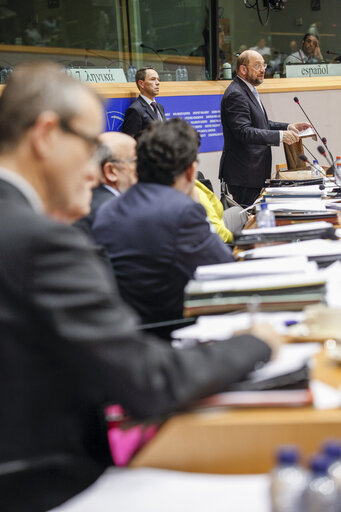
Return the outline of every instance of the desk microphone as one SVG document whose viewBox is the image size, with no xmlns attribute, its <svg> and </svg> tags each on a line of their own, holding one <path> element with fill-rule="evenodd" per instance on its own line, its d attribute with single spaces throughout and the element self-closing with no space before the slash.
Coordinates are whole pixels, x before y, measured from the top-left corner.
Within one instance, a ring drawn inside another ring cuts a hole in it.
<svg viewBox="0 0 341 512">
<path fill-rule="evenodd" d="M 341 57 L 340 53 L 335 52 L 330 50 L 328 50 L 325 52 L 329 55 L 335 55 L 339 56 L 334 59 L 334 60 L 340 63 L 341 61 Z"/>
<path fill-rule="evenodd" d="M 309 164 L 311 166 L 311 170 L 315 169 L 314 168 L 314 164 L 312 164 L 306 156 L 307 155 L 302 154 L 300 156 L 299 154 L 299 159 L 304 162 Z M 329 176 L 328 178 L 325 171 L 321 169 L 320 170 L 320 174 L 330 180 Z M 321 186 L 320 187 L 321 189 Z"/>
<path fill-rule="evenodd" d="M 149 49 L 156 54 L 163 64 L 163 61 L 161 57 L 158 52 L 159 50 L 154 49 L 154 48 L 144 44 L 145 43 L 140 43 L 140 47 L 142 48 Z"/>
<path fill-rule="evenodd" d="M 293 98 L 295 103 L 297 103 L 305 116 L 310 123 L 314 130 L 318 136 L 320 140 L 327 150 L 332 160 L 333 160 L 333 158 L 327 146 L 326 142 L 326 138 L 322 138 L 314 125 L 310 119 L 301 105 L 298 98 L 296 96 Z"/>
<path fill-rule="evenodd" d="M 327 170 L 333 170 L 334 172 L 335 168 L 334 165 L 334 161 L 330 159 L 327 155 L 323 146 L 318 146 L 317 149 L 322 156 L 326 159 L 330 166 L 331 167 Z"/>
</svg>

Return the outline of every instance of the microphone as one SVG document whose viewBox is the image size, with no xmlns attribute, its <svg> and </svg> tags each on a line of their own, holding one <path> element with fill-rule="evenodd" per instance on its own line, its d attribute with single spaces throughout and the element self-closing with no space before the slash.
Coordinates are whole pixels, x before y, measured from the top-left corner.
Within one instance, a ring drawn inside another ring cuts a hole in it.
<svg viewBox="0 0 341 512">
<path fill-rule="evenodd" d="M 297 103 L 300 108 L 305 116 L 308 120 L 312 126 L 314 130 L 323 144 L 327 150 L 332 160 L 333 160 L 333 158 L 327 146 L 325 141 L 321 137 L 319 133 L 314 125 L 310 119 L 301 105 L 299 101 L 298 97 L 294 96 L 296 97 L 293 98 L 295 103 Z"/>
<path fill-rule="evenodd" d="M 159 51 L 154 49 L 154 48 L 144 44 L 145 43 L 140 43 L 140 47 L 143 48 L 153 50 L 151 51 L 157 55 L 157 56 L 161 61 L 163 64 L 163 61 L 161 57 L 158 52 Z"/>
<path fill-rule="evenodd" d="M 318 146 L 317 149 L 322 156 L 326 159 L 330 166 L 331 167 L 329 168 L 334 170 L 334 164 L 333 160 L 330 160 L 330 159 L 327 155 L 323 146 Z"/>
<path fill-rule="evenodd" d="M 314 168 L 314 164 L 312 164 L 306 156 L 305 154 L 301 154 L 300 156 L 299 154 L 299 159 L 304 162 L 309 164 L 311 166 L 311 170 L 315 169 Z M 319 170 L 320 174 L 330 180 L 327 176 L 325 171 L 323 170 Z M 322 147 L 321 145 L 320 147 Z"/>
<path fill-rule="evenodd" d="M 325 52 L 329 55 L 337 55 L 339 56 L 334 59 L 335 60 L 338 62 L 341 62 L 341 57 L 340 53 L 335 52 L 330 50 L 328 50 Z"/>
<path fill-rule="evenodd" d="M 175 48 L 162 48 L 160 49 L 156 49 L 157 54 L 158 53 L 161 53 L 167 51 L 172 51 L 177 53 L 178 55 L 179 53 L 179 51 Z"/>
</svg>

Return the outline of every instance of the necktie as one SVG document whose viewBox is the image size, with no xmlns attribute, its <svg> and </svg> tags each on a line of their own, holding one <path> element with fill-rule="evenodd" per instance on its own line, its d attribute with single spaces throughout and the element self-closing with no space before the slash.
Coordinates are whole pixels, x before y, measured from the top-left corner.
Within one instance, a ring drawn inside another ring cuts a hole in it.
<svg viewBox="0 0 341 512">
<path fill-rule="evenodd" d="M 153 102 L 150 104 L 157 117 L 157 119 L 160 119 L 160 116 L 159 112 L 157 108 L 156 102 Z"/>
<path fill-rule="evenodd" d="M 260 100 L 258 91 L 254 86 L 253 91 L 253 93 L 259 104 L 263 112 L 264 112 L 263 107 Z"/>
</svg>

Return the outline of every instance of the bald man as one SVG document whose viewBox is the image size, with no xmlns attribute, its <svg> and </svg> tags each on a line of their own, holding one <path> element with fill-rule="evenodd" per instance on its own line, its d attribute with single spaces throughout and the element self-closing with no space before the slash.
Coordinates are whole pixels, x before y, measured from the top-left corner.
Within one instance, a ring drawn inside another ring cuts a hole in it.
<svg viewBox="0 0 341 512">
<path fill-rule="evenodd" d="M 93 222 L 98 208 L 105 202 L 113 197 L 117 197 L 128 189 L 137 182 L 136 161 L 136 142 L 134 138 L 123 133 L 115 132 L 106 132 L 101 134 L 99 138 L 101 143 L 104 147 L 103 158 L 100 163 L 102 171 L 101 184 L 93 189 L 92 199 L 89 213 L 77 221 L 75 225 L 90 235 Z"/>
<path fill-rule="evenodd" d="M 292 144 L 299 140 L 299 131 L 303 130 L 310 126 L 308 123 L 278 123 L 269 121 L 265 110 L 259 98 L 257 88 L 264 80 L 265 71 L 267 66 L 261 54 L 252 50 L 248 50 L 241 53 L 237 60 L 237 75 L 225 92 L 221 104 L 221 118 L 224 136 L 224 147 L 220 164 L 220 179 L 224 179 L 235 201 L 244 206 L 250 206 L 259 195 L 261 190 L 264 186 L 265 180 L 271 176 L 271 146 L 279 146 L 281 142 Z"/>
</svg>

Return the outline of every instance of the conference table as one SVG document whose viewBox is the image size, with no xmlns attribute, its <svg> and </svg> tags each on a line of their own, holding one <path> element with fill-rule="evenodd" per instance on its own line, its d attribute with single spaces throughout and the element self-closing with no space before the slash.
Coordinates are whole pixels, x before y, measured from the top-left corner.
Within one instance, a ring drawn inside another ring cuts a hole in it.
<svg viewBox="0 0 341 512">
<path fill-rule="evenodd" d="M 137 453 L 131 463 L 131 467 L 151 467 L 183 471 L 228 474 L 252 474 L 269 472 L 274 463 L 274 453 L 280 444 L 297 444 L 305 458 L 319 450 L 322 442 L 329 438 L 341 438 L 341 408 L 333 409 L 316 409 L 313 405 L 303 407 L 223 408 L 189 412 L 173 416 L 164 423 L 155 437 Z M 321 342 L 321 350 L 312 361 L 311 379 L 315 379 L 341 391 L 341 365 L 327 358 Z M 254 218 L 249 221 L 249 228 L 254 222 Z"/>
<path fill-rule="evenodd" d="M 297 407 L 233 409 L 220 409 L 191 412 L 176 415 L 165 422 L 157 434 L 132 460 L 131 467 L 152 467 L 183 471 L 228 474 L 251 474 L 268 472 L 273 465 L 275 449 L 282 444 L 297 444 L 305 457 L 316 452 L 324 440 L 330 438 L 341 438 L 341 409 L 318 410 L 311 406 Z M 321 352 L 313 359 L 312 378 L 339 389 L 341 382 L 341 367 L 327 358 L 321 344 Z"/>
</svg>

